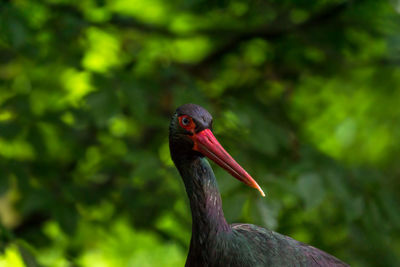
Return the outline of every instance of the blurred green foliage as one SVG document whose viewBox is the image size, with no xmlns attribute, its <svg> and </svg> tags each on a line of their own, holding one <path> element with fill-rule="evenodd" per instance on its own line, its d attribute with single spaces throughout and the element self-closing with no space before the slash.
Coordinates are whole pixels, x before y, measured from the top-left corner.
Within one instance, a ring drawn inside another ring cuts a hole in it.
<svg viewBox="0 0 400 267">
<path fill-rule="evenodd" d="M 252 174 L 267 193 L 267 198 L 261 199 L 256 191 L 248 189 L 219 168 L 215 167 L 223 199 L 226 217 L 231 222 L 246 222 L 258 224 L 321 248 L 355 266 L 400 266 L 400 260 L 400 86 L 400 2 L 396 0 L 321 0 L 317 1 L 285 0 L 254 1 L 158 0 L 7 0 L 0 3 L 0 266 L 183 266 L 190 240 L 191 219 L 183 184 L 169 157 L 168 140 L 169 117 L 179 105 L 190 102 L 202 105 L 214 115 L 215 133 L 227 150 Z"/>
</svg>

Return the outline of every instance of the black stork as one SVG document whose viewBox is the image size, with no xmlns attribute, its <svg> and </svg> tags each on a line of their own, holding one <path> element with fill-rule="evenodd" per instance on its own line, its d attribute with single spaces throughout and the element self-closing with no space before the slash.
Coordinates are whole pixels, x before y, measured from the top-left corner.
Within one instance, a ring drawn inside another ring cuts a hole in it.
<svg viewBox="0 0 400 267">
<path fill-rule="evenodd" d="M 194 104 L 186 104 L 179 107 L 173 116 L 170 124 L 169 141 L 171 156 L 174 163 L 183 179 L 190 203 L 192 218 L 192 234 L 189 252 L 185 266 L 213 267 L 226 266 L 236 267 L 275 266 L 350 266 L 334 257 L 316 248 L 275 232 L 250 224 L 228 224 L 224 216 L 221 199 L 214 173 L 205 156 L 212 160 L 236 178 L 251 187 L 255 188 L 264 196 L 263 191 L 253 178 L 224 150 L 212 133 L 212 117 L 206 109 Z"/>
</svg>

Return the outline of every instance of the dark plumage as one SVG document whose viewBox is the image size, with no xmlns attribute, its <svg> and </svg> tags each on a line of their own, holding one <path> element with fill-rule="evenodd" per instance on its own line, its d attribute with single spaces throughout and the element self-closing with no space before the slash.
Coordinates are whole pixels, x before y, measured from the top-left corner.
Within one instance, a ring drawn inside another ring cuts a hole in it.
<svg viewBox="0 0 400 267">
<path fill-rule="evenodd" d="M 207 130 L 212 128 L 212 117 L 207 111 L 198 105 L 187 104 L 178 108 L 171 121 L 169 138 L 170 144 L 171 156 L 183 179 L 190 202 L 192 217 L 192 236 L 186 266 L 236 266 L 240 267 L 269 266 L 349 266 L 336 258 L 314 247 L 304 244 L 284 235 L 250 224 L 227 224 L 222 208 L 222 203 L 216 180 L 211 167 L 203 154 L 207 154 L 222 167 L 233 173 L 235 177 L 242 181 L 251 178 L 242 177 L 238 168 L 238 174 L 231 170 L 235 165 L 231 168 L 220 163 L 213 158 L 214 153 L 209 153 L 207 149 L 201 146 L 201 142 L 197 145 L 197 136 L 206 133 L 211 133 Z M 244 181 L 251 186 L 257 188 L 258 184 L 252 182 Z M 212 145 L 219 146 L 213 140 L 209 139 Z M 187 118 L 192 119 L 186 127 Z"/>
</svg>

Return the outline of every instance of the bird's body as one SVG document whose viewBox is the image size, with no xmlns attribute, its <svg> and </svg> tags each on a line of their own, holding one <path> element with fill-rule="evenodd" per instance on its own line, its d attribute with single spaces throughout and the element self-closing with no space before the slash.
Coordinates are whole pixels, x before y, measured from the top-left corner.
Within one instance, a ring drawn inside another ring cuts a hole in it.
<svg viewBox="0 0 400 267">
<path fill-rule="evenodd" d="M 222 208 L 222 203 L 216 180 L 211 167 L 202 154 L 206 154 L 220 165 L 235 175 L 239 179 L 248 179 L 237 166 L 230 162 L 228 167 L 216 159 L 220 150 L 209 150 L 201 146 L 205 144 L 209 147 L 214 146 L 221 146 L 211 136 L 207 137 L 208 144 L 200 139 L 199 144 L 196 136 L 211 128 L 211 116 L 205 110 L 198 106 L 189 104 L 178 109 L 176 114 L 172 119 L 170 130 L 170 146 L 172 158 L 182 177 L 189 198 L 192 216 L 192 235 L 189 252 L 186 263 L 187 267 L 202 266 L 216 267 L 223 266 L 241 267 L 268 266 L 349 266 L 336 258 L 316 248 L 302 243 L 284 235 L 250 224 L 234 224 L 230 225 L 226 222 Z M 191 135 L 185 131 L 176 132 L 179 125 L 176 120 L 183 126 L 181 122 L 182 116 L 189 115 L 196 127 L 193 126 L 193 131 Z M 259 188 L 254 180 L 250 181 L 243 181 L 254 187 Z M 189 140 L 184 138 L 183 134 L 188 134 L 194 143 L 190 144 Z"/>
</svg>

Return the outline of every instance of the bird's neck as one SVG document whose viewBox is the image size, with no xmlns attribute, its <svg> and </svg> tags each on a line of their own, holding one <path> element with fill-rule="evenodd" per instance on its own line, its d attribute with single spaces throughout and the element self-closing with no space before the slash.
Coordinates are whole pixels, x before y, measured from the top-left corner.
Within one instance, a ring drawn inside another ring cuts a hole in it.
<svg viewBox="0 0 400 267">
<path fill-rule="evenodd" d="M 204 157 L 198 156 L 174 161 L 183 179 L 190 202 L 192 217 L 192 242 L 198 243 L 207 242 L 208 239 L 217 237 L 221 233 L 229 231 L 231 230 L 225 219 L 222 207 L 222 202 L 215 177 L 212 169 L 208 162 Z"/>
</svg>

